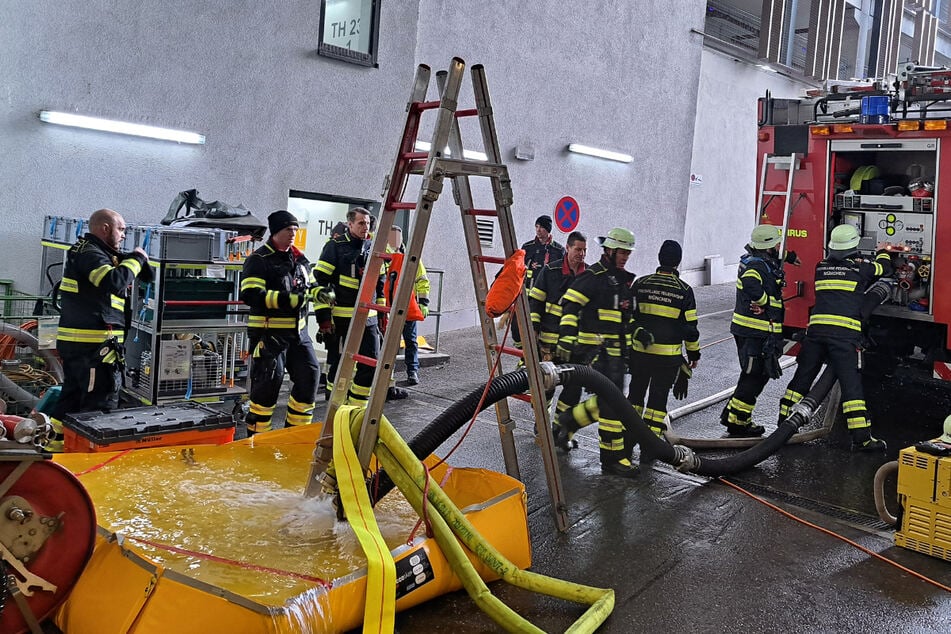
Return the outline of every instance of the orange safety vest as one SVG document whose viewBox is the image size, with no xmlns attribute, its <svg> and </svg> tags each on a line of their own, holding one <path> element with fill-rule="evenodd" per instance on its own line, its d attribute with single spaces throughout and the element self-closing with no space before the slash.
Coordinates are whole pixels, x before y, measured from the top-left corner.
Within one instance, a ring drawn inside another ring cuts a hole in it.
<svg viewBox="0 0 951 634">
<path fill-rule="evenodd" d="M 391 253 L 391 258 L 384 285 L 384 296 L 388 306 L 392 306 L 397 289 L 403 261 L 405 254 L 400 252 Z M 415 289 L 410 296 L 410 302 L 406 318 L 407 321 L 423 321 L 424 317 L 416 299 Z"/>
</svg>

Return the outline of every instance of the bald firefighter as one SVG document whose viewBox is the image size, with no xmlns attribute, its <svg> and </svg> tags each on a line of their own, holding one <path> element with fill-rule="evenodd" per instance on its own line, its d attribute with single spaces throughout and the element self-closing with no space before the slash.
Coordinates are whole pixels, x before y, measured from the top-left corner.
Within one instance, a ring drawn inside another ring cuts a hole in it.
<svg viewBox="0 0 951 634">
<path fill-rule="evenodd" d="M 827 364 L 833 369 L 840 385 L 842 396 L 842 410 L 845 415 L 851 438 L 853 451 L 883 451 L 886 447 L 884 441 L 874 438 L 871 433 L 871 426 L 864 397 L 861 374 L 864 344 L 863 327 L 861 316 L 866 291 L 877 278 L 891 274 L 893 268 L 889 252 L 881 244 L 873 260 L 861 257 L 857 250 L 861 237 L 857 229 L 850 225 L 839 225 L 832 230 L 828 247 L 828 256 L 817 264 L 815 274 L 815 305 L 810 316 L 806 335 L 798 356 L 798 367 L 780 403 L 780 423 L 788 416 L 792 407 L 801 400 L 812 385 L 823 364 Z"/>
<path fill-rule="evenodd" d="M 721 422 L 727 429 L 729 435 L 737 437 L 759 437 L 765 432 L 765 428 L 752 422 L 753 411 L 758 397 L 770 379 L 779 378 L 782 373 L 779 363 L 784 341 L 782 333 L 784 310 L 782 292 L 785 285 L 783 262 L 780 258 L 781 227 L 761 223 L 753 229 L 746 253 L 740 259 L 736 284 L 736 300 L 731 326 L 736 345 L 741 372 L 736 388 L 721 415 Z M 792 251 L 784 258 L 787 262 L 798 265 L 798 259 Z"/>
<path fill-rule="evenodd" d="M 602 258 L 577 278 L 563 295 L 557 356 L 560 361 L 576 360 L 583 363 L 593 363 L 593 367 L 622 389 L 627 366 L 629 346 L 627 325 L 630 321 L 633 305 L 631 288 L 635 276 L 624 269 L 635 244 L 633 233 L 623 228 L 612 228 L 606 237 L 598 238 L 602 248 Z M 624 477 L 634 477 L 639 470 L 631 463 L 632 447 L 630 435 L 621 422 L 618 413 L 606 407 L 599 411 L 596 397 L 592 397 L 559 415 L 554 430 L 555 444 L 567 450 L 572 436 L 579 428 L 598 421 L 599 448 L 602 473 Z"/>
</svg>

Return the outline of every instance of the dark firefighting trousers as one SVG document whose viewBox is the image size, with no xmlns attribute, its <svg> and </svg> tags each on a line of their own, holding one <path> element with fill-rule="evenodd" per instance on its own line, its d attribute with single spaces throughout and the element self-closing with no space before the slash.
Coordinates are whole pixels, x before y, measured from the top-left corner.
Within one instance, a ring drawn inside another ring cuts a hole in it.
<svg viewBox="0 0 951 634">
<path fill-rule="evenodd" d="M 362 363 L 357 363 L 353 379 L 348 390 L 347 404 L 362 406 L 368 402 L 374 374 L 376 368 Z M 376 317 L 372 317 L 368 321 L 361 338 L 358 354 L 377 360 L 379 353 L 381 336 Z M 335 333 L 338 338 L 338 363 L 343 362 L 342 355 L 351 320 L 342 318 L 334 318 Z"/>
<path fill-rule="evenodd" d="M 46 446 L 47 450 L 54 452 L 63 452 L 63 422 L 67 414 L 99 410 L 109 411 L 117 408 L 119 391 L 122 385 L 122 357 L 124 350 L 121 344 L 111 341 L 90 346 L 87 351 L 59 351 L 64 378 L 58 398 L 51 416 L 51 422 L 53 429 L 50 442 Z"/>
<path fill-rule="evenodd" d="M 741 369 L 741 373 L 732 396 L 721 415 L 721 424 L 746 426 L 751 424 L 752 416 L 756 401 L 771 377 L 767 368 L 767 360 L 774 363 L 775 359 L 767 359 L 752 352 L 754 350 L 762 350 L 764 338 L 744 337 L 734 335 Z"/>
<path fill-rule="evenodd" d="M 860 343 L 848 338 L 818 337 L 806 335 L 797 358 L 798 364 L 796 372 L 780 402 L 780 422 L 789 416 L 792 406 L 800 401 L 810 389 L 824 362 L 834 371 L 841 389 L 842 401 L 841 405 L 847 421 L 847 426 L 853 437 L 866 441 L 870 433 L 870 423 L 865 402 L 861 374 L 863 349 Z"/>
<path fill-rule="evenodd" d="M 251 352 L 249 375 L 250 379 L 249 399 L 250 407 L 246 420 L 248 435 L 271 430 L 273 417 L 286 368 L 292 383 L 291 393 L 287 403 L 286 426 L 311 424 L 320 369 L 310 337 L 305 329 L 299 332 L 299 340 L 296 335 L 249 334 L 249 348 Z"/>
<path fill-rule="evenodd" d="M 667 406 L 669 394 L 678 375 L 682 360 L 682 356 L 655 355 L 633 350 L 630 357 L 631 377 L 629 387 L 628 398 L 635 410 L 644 420 L 654 433 L 662 437 L 667 427 L 664 421 L 667 414 Z"/>
</svg>

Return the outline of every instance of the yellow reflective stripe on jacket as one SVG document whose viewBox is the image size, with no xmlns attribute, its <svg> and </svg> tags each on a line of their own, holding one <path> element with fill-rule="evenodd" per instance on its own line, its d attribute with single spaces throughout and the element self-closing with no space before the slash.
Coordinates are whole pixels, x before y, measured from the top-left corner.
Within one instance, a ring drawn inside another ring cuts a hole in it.
<svg viewBox="0 0 951 634">
<path fill-rule="evenodd" d="M 306 318 L 288 317 L 268 317 L 260 315 L 250 315 L 247 324 L 249 328 L 274 329 L 291 329 L 302 330 L 306 325 Z"/>
<path fill-rule="evenodd" d="M 770 307 L 775 308 L 783 308 L 783 302 L 781 298 L 769 297 L 769 303 Z"/>
<path fill-rule="evenodd" d="M 254 277 L 249 277 L 241 279 L 240 290 L 242 291 L 250 289 L 262 289 L 262 290 L 266 288 L 266 284 L 264 278 Z"/>
<path fill-rule="evenodd" d="M 684 347 L 689 351 L 699 351 L 700 349 L 699 341 L 684 341 Z"/>
<path fill-rule="evenodd" d="M 110 301 L 111 307 L 115 309 L 120 311 L 124 311 L 125 307 L 125 299 L 110 293 Z"/>
<path fill-rule="evenodd" d="M 75 279 L 63 277 L 60 283 L 60 290 L 63 292 L 68 292 L 79 293 L 78 283 Z"/>
<path fill-rule="evenodd" d="M 578 320 L 578 316 L 574 314 L 563 314 L 560 320 L 560 324 L 562 327 L 567 326 L 572 326 L 577 327 L 579 322 Z"/>
<path fill-rule="evenodd" d="M 621 323 L 621 311 L 612 309 L 598 309 L 598 316 L 599 320 L 604 321 L 616 323 Z"/>
<path fill-rule="evenodd" d="M 584 306 L 590 301 L 588 297 L 573 288 L 569 288 L 564 294 L 562 300 L 565 301 L 571 301 L 579 304 L 582 306 Z"/>
<path fill-rule="evenodd" d="M 560 304 L 552 303 L 546 303 L 545 308 L 547 313 L 555 316 L 559 316 L 563 315 L 563 309 Z"/>
<path fill-rule="evenodd" d="M 265 296 L 265 307 L 268 309 L 278 309 L 279 291 L 275 290 L 267 290 Z"/>
<path fill-rule="evenodd" d="M 818 325 L 835 326 L 857 331 L 861 332 L 862 328 L 859 320 L 844 316 L 828 314 L 813 314 L 809 320 L 808 326 Z"/>
<path fill-rule="evenodd" d="M 115 331 L 96 329 L 85 329 L 64 327 L 60 326 L 57 331 L 57 340 L 83 343 L 102 343 L 115 336 L 118 342 L 123 342 L 124 336 L 121 331 Z"/>
<path fill-rule="evenodd" d="M 136 276 L 141 272 L 142 266 L 138 259 L 130 257 L 123 260 L 119 265 L 120 266 L 127 268 Z"/>
<path fill-rule="evenodd" d="M 114 267 L 107 264 L 99 267 L 90 272 L 89 276 L 89 280 L 97 289 L 101 282 L 105 277 Z"/>
<path fill-rule="evenodd" d="M 339 285 L 346 288 L 359 289 L 360 283 L 360 279 L 340 274 L 338 281 Z"/>
<path fill-rule="evenodd" d="M 541 343 L 554 345 L 558 343 L 558 333 L 541 331 L 539 335 L 539 340 Z"/>
<path fill-rule="evenodd" d="M 529 298 L 544 302 L 547 297 L 547 293 L 536 286 L 531 289 L 529 293 Z"/>
<path fill-rule="evenodd" d="M 638 306 L 638 312 L 647 315 L 653 315 L 668 318 L 676 319 L 680 317 L 682 311 L 678 308 L 659 304 L 647 303 L 640 303 Z"/>
<path fill-rule="evenodd" d="M 350 319 L 354 314 L 354 307 L 342 306 L 334 306 L 332 309 L 332 316 L 334 317 Z M 367 314 L 367 318 L 373 317 L 378 315 L 378 311 L 374 310 L 369 310 Z"/>
<path fill-rule="evenodd" d="M 645 349 L 643 345 L 635 340 L 634 339 L 632 348 L 636 351 L 638 351 L 661 356 L 677 356 L 682 353 L 681 344 L 652 344 Z"/>
<path fill-rule="evenodd" d="M 697 321 L 697 309 L 691 309 L 684 312 L 684 317 L 687 322 Z"/>
<path fill-rule="evenodd" d="M 319 260 L 316 266 L 316 270 L 321 272 L 327 275 L 332 275 L 335 269 L 335 265 L 332 264 L 323 260 Z"/>
<path fill-rule="evenodd" d="M 762 278 L 759 272 L 755 269 L 749 268 L 741 275 L 740 279 L 750 277 L 756 279 L 762 283 Z"/>
<path fill-rule="evenodd" d="M 778 333 L 782 333 L 782 323 L 771 323 L 768 321 L 754 318 L 734 313 L 733 315 L 732 322 L 737 325 L 765 332 Z"/>
<path fill-rule="evenodd" d="M 858 282 L 853 280 L 838 280 L 833 279 L 829 280 L 817 280 L 815 283 L 815 291 L 845 291 L 850 292 L 855 291 Z"/>
</svg>

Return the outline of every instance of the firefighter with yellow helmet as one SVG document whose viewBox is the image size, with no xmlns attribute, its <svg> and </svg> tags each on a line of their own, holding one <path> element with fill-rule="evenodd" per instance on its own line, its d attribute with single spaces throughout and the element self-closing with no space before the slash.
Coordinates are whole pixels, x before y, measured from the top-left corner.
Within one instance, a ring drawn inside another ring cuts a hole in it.
<svg viewBox="0 0 951 634">
<path fill-rule="evenodd" d="M 779 361 L 784 342 L 782 332 L 784 313 L 782 291 L 785 286 L 783 264 L 779 251 L 782 235 L 781 227 L 767 224 L 759 224 L 752 230 L 750 241 L 746 246 L 747 253 L 740 258 L 736 286 L 736 299 L 731 328 L 736 344 L 741 373 L 734 391 L 721 415 L 721 422 L 727 429 L 729 435 L 737 437 L 760 437 L 766 429 L 751 422 L 756 400 L 770 379 L 782 376 Z M 784 261 L 798 265 L 799 261 L 794 253 L 789 253 Z"/>
<path fill-rule="evenodd" d="M 802 399 L 811 386 L 823 364 L 827 364 L 834 370 L 842 392 L 842 408 L 851 437 L 853 451 L 880 451 L 885 449 L 885 443 L 871 435 L 871 427 L 864 398 L 861 374 L 864 336 L 861 318 L 866 289 L 880 277 L 889 275 L 893 268 L 890 254 L 884 245 L 880 245 L 874 259 L 862 258 L 857 250 L 861 237 L 855 226 L 844 224 L 833 228 L 828 245 L 828 256 L 817 264 L 815 275 L 815 303 L 798 358 L 798 367 L 780 403 L 780 421 L 788 416 L 792 407 Z"/>
</svg>

